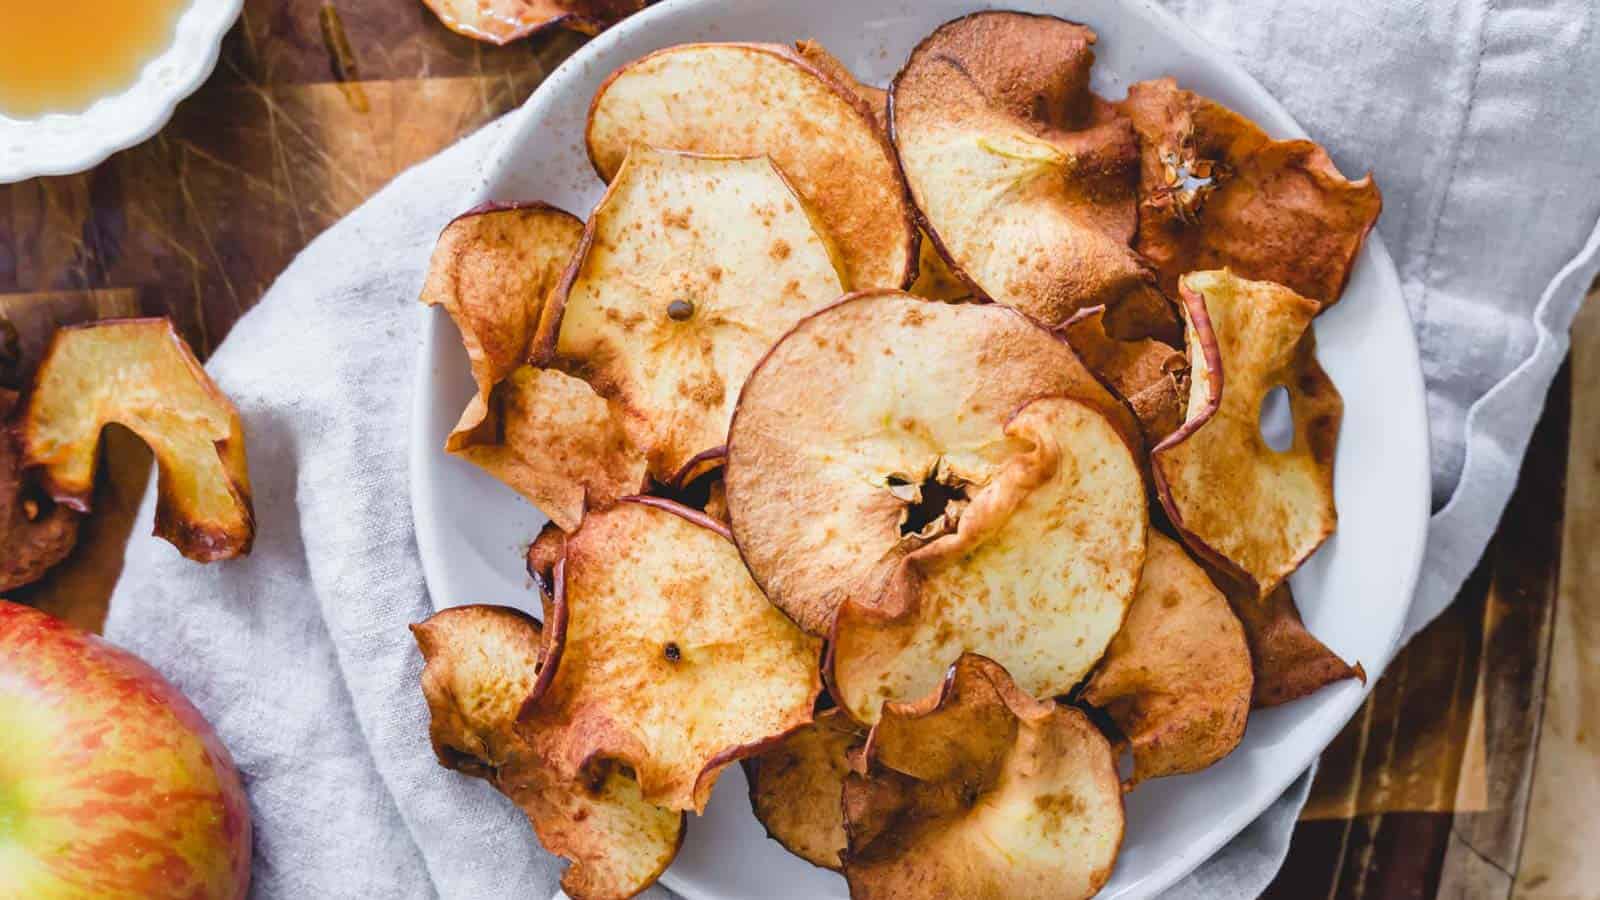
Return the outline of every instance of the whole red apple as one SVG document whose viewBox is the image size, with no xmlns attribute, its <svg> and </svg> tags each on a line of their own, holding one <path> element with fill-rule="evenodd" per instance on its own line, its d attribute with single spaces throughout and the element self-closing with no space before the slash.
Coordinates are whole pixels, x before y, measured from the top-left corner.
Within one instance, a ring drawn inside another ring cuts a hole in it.
<svg viewBox="0 0 1600 900">
<path fill-rule="evenodd" d="M 188 900 L 232 900 L 246 896 L 250 874 L 251 830 L 246 797 L 230 755 L 196 708 L 155 670 L 131 654 L 36 610 L 0 600 L 0 898 L 184 898 Z"/>
</svg>

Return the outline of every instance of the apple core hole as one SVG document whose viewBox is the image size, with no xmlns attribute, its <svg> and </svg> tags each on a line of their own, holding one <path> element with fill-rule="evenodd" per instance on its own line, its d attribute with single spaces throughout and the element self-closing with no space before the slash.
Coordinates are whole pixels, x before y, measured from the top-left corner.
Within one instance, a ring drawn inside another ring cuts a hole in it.
<svg viewBox="0 0 1600 900">
<path fill-rule="evenodd" d="M 929 474 L 918 486 L 917 498 L 908 505 L 905 518 L 900 527 L 901 534 L 905 536 L 923 533 L 929 526 L 943 518 L 951 505 L 964 503 L 968 497 L 964 486 L 947 484 L 937 479 L 934 474 Z M 891 489 L 909 486 L 912 482 L 897 476 L 892 476 L 887 480 Z"/>
<path fill-rule="evenodd" d="M 1259 412 L 1259 426 L 1263 439 L 1269 448 L 1280 453 L 1288 451 L 1294 443 L 1294 429 L 1292 412 L 1287 390 L 1282 386 L 1272 388 L 1264 397 Z"/>
</svg>

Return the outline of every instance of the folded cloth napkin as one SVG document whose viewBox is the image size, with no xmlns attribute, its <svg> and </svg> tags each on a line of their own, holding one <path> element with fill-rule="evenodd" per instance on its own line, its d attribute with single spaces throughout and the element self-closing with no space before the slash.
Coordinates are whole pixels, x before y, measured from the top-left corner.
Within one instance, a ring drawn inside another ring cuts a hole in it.
<svg viewBox="0 0 1600 900">
<path fill-rule="evenodd" d="M 308 247 L 218 350 L 209 369 L 242 411 L 249 440 L 261 535 L 249 559 L 204 567 L 186 563 L 159 540 L 135 539 L 106 626 L 111 638 L 145 657 L 179 685 L 215 724 L 245 774 L 256 824 L 255 893 L 283 898 L 544 897 L 555 889 L 559 865 L 539 849 L 518 813 L 483 783 L 444 771 L 433 763 L 418 682 L 420 660 L 405 626 L 431 613 L 411 526 L 405 450 L 418 334 L 416 301 L 431 242 L 481 178 L 480 162 L 505 129 L 495 124 L 403 176 Z M 1242 61 L 1332 153 L 1346 173 L 1375 170 L 1386 200 L 1379 229 L 1395 258 L 1421 341 L 1433 434 L 1433 488 L 1438 509 L 1408 636 L 1447 604 L 1480 554 L 1513 487 L 1520 459 L 1566 345 L 1570 321 L 1600 259 L 1600 173 L 1593 73 L 1600 72 L 1600 21 L 1584 0 L 1356 0 L 1331 7 L 1319 0 L 1171 0 L 1174 11 Z M 1304 778 L 1258 821 L 1174 891 L 1181 897 L 1237 897 L 1257 894 L 1280 865 L 1309 780 Z"/>
</svg>

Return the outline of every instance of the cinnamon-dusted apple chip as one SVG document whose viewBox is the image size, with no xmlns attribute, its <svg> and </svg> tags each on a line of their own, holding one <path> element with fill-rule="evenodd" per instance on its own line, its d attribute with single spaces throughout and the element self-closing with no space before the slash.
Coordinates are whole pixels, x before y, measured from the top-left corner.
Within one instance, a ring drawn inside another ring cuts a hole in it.
<svg viewBox="0 0 1600 900">
<path fill-rule="evenodd" d="M 954 270 L 996 302 L 1012 306 L 1049 326 L 1061 325 L 1080 309 L 1104 304 L 1116 319 L 1139 323 L 1142 334 L 1176 335 L 1176 322 L 1153 277 L 1133 251 L 1139 152 L 1133 126 L 1088 90 L 1095 33 L 1084 26 L 1051 17 L 1010 12 L 980 12 L 946 23 L 918 45 L 891 87 L 892 138 L 922 223 Z"/>
<path fill-rule="evenodd" d="M 1310 694 L 1329 684 L 1351 678 L 1367 681 L 1365 671 L 1359 663 L 1352 666 L 1337 656 L 1305 627 L 1288 583 L 1284 582 L 1269 595 L 1260 598 L 1247 593 L 1230 596 L 1250 647 L 1254 670 L 1253 706 L 1259 708 L 1280 705 Z"/>
<path fill-rule="evenodd" d="M 837 870 L 841 867 L 840 853 L 846 847 L 841 805 L 843 782 L 849 767 L 847 752 L 861 745 L 866 735 L 836 707 L 819 714 L 814 722 L 790 734 L 781 744 L 743 762 L 748 777 L 752 809 L 770 837 L 792 853 L 817 866 Z"/>
<path fill-rule="evenodd" d="M 1251 704 L 1252 680 L 1251 658 L 1244 631 L 1225 597 L 1177 543 L 1156 531 L 1151 533 L 1138 591 L 1124 623 L 1082 696 L 1085 702 L 1104 708 L 1131 743 L 1134 766 L 1130 787 L 1150 778 L 1199 771 L 1228 755 L 1242 738 Z"/>
<path fill-rule="evenodd" d="M 1275 283 L 1245 280 L 1226 271 L 1191 273 L 1180 281 L 1192 375 L 1184 424 L 1151 452 L 1152 470 L 1162 504 L 1187 545 L 1201 558 L 1247 583 L 1259 597 L 1271 592 L 1334 532 L 1333 464 L 1342 411 L 1341 396 L 1316 359 L 1311 321 L 1319 309 L 1317 303 Z M 1261 433 L 1261 409 L 1270 391 L 1285 388 L 1294 422 L 1292 446 L 1282 452 L 1272 448 Z"/>
<path fill-rule="evenodd" d="M 21 453 L 10 419 L 19 399 L 14 392 L 0 388 L 0 593 L 37 581 L 52 567 L 66 558 L 76 544 L 79 518 L 78 514 L 65 506 L 31 495 L 22 470 Z"/>
<path fill-rule="evenodd" d="M 553 206 L 537 204 L 484 204 L 458 217 L 443 230 L 436 244 L 420 299 L 426 305 L 443 307 L 457 326 L 470 361 L 477 392 L 446 443 L 451 452 L 463 446 L 464 435 L 485 421 L 491 388 L 505 380 L 529 359 L 542 308 L 582 240 L 583 221 Z"/>
<path fill-rule="evenodd" d="M 1003 524 L 1032 488 L 1013 479 L 1025 471 L 1047 479 L 1054 469 L 1043 464 L 1045 431 L 1016 432 L 1013 414 L 1031 401 L 1048 396 L 1073 397 L 1116 425 L 1115 431 L 1137 445 L 1139 428 L 1127 408 L 1086 370 L 1063 340 L 1005 306 L 931 303 L 896 291 L 855 295 L 801 322 L 771 350 L 745 386 L 730 432 L 725 479 L 731 527 L 749 569 L 772 601 L 811 634 L 827 634 L 841 604 L 852 598 L 874 604 L 906 558 L 923 546 L 977 536 L 962 518 L 971 507 L 980 510 L 985 535 Z M 1105 500 L 1112 511 L 1126 500 L 1111 483 Z M 1125 603 L 1139 571 L 1136 552 L 1127 574 Z M 1098 433 L 1104 430 L 1088 413 L 1072 412 Z"/>
<path fill-rule="evenodd" d="M 231 401 L 220 391 L 167 319 L 107 320 L 58 330 L 39 368 L 20 430 L 25 466 L 39 468 L 41 483 L 54 501 L 87 513 L 93 490 L 101 429 L 113 422 L 124 426 L 144 440 L 154 453 L 159 473 L 155 534 L 174 544 L 188 558 L 203 562 L 233 558 L 249 553 L 255 529 L 242 423 Z"/>
<path fill-rule="evenodd" d="M 720 771 L 730 763 L 759 752 L 812 719 L 813 704 L 820 691 L 818 640 L 804 635 L 767 602 L 746 571 L 720 523 L 668 500 L 632 497 L 604 511 L 589 513 L 576 531 L 566 536 L 546 604 L 546 659 L 554 674 L 531 693 L 519 721 L 522 734 L 537 745 L 547 764 L 564 777 L 575 778 L 592 758 L 611 759 L 635 771 L 646 800 L 671 809 L 702 811 Z"/>
<path fill-rule="evenodd" d="M 707 154 L 768 157 L 789 179 L 840 251 L 844 286 L 854 290 L 902 287 L 911 280 L 916 260 L 916 238 L 912 214 L 891 148 L 874 121 L 873 110 L 858 98 L 849 83 L 838 83 L 788 46 L 772 44 L 686 44 L 663 49 L 626 65 L 611 75 L 592 101 L 587 130 L 588 151 L 596 169 L 607 182 L 615 179 L 630 151 L 642 146 Z"/>
<path fill-rule="evenodd" d="M 420 682 L 431 714 L 430 735 L 440 765 L 486 780 L 524 811 L 545 849 L 572 862 L 562 879 L 562 888 L 575 900 L 601 900 L 631 897 L 655 882 L 675 857 L 683 839 L 685 815 L 643 802 L 637 782 L 613 765 L 598 761 L 574 779 L 563 779 L 542 763 L 535 749 L 516 732 L 516 715 L 539 677 L 541 636 L 539 623 L 517 610 L 489 605 L 448 609 L 411 628 L 425 661 Z"/>
<path fill-rule="evenodd" d="M 423 0 L 445 26 L 462 35 L 492 44 L 503 45 L 550 27 L 559 26 L 590 35 L 597 33 L 645 6 L 648 0 Z"/>
<path fill-rule="evenodd" d="M 1000 664 L 969 654 L 953 665 L 940 691 L 915 704 L 892 704 L 869 736 L 861 771 L 846 775 L 843 802 L 848 841 L 844 872 L 855 900 L 913 897 L 982 897 L 1061 900 L 1092 897 L 1110 877 L 1125 829 L 1122 795 L 1110 744 L 1080 711 L 1047 700 L 1037 701 L 1015 686 Z"/>
<path fill-rule="evenodd" d="M 1127 400 L 1138 418 L 1147 443 L 1154 445 L 1178 428 L 1183 419 L 1188 392 L 1189 364 L 1183 352 L 1154 338 L 1120 340 L 1107 333 L 1104 307 L 1086 309 L 1068 322 L 1063 331 L 1069 343 L 1087 366 Z"/>
<path fill-rule="evenodd" d="M 1280 283 L 1326 307 L 1339 300 L 1362 242 L 1381 212 L 1381 196 L 1370 174 L 1355 182 L 1343 178 L 1323 148 L 1308 140 L 1274 141 L 1252 121 L 1209 99 L 1179 88 L 1172 78 L 1135 83 L 1120 107 L 1140 133 L 1142 148 L 1138 250 L 1158 268 L 1164 289 L 1173 292 L 1180 277 L 1191 271 L 1227 267 L 1243 277 Z"/>
<path fill-rule="evenodd" d="M 651 476 L 668 483 L 696 456 L 724 444 L 730 418 L 744 379 L 770 345 L 802 317 L 837 299 L 842 290 L 827 240 L 815 229 L 804 205 L 767 158 L 716 158 L 640 149 L 629 156 L 589 221 L 580 258 L 546 307 L 541 322 L 539 360 L 584 378 L 618 410 L 631 441 L 645 452 Z"/>
</svg>

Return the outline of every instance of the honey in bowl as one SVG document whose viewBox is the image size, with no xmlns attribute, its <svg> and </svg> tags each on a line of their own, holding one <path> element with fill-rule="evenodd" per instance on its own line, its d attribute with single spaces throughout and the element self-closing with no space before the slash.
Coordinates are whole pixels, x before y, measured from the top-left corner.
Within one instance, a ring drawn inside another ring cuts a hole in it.
<svg viewBox="0 0 1600 900">
<path fill-rule="evenodd" d="M 143 66 L 164 51 L 173 41 L 176 23 L 190 0 L 0 0 L 0 115 L 23 119 L 54 113 L 82 111 L 98 99 L 118 92 L 135 83 Z"/>
</svg>

